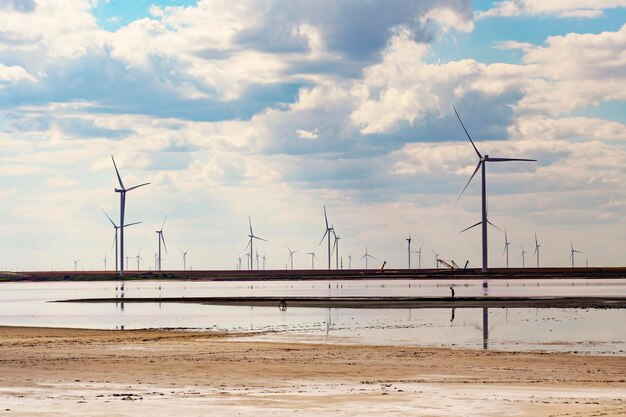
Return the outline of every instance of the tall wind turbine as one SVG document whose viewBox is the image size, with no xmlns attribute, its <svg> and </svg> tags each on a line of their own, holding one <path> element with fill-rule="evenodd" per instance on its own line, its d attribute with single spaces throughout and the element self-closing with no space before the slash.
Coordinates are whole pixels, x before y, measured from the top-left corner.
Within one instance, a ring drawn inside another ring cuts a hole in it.
<svg viewBox="0 0 626 417">
<path fill-rule="evenodd" d="M 534 256 L 536 257 L 537 267 L 538 269 L 539 267 L 539 257 L 540 253 L 539 252 L 539 248 L 542 246 L 538 244 L 538 241 L 536 233 L 535 234 L 535 245 Z"/>
<path fill-rule="evenodd" d="M 183 265 L 184 269 L 182 270 L 186 271 L 186 261 L 187 255 L 190 250 L 191 249 L 187 249 L 186 252 L 179 248 L 179 249 L 183 256 Z"/>
<path fill-rule="evenodd" d="M 164 224 L 167 218 L 167 214 L 163 221 L 161 228 L 158 230 L 156 230 L 158 241 L 158 268 L 159 272 L 162 268 L 161 242 L 167 254 L 167 250 L 166 245 L 164 238 L 163 233 Z"/>
<path fill-rule="evenodd" d="M 124 185 L 114 160 L 113 156 L 111 155 L 112 160 L 116 173 L 119 183 L 119 188 L 115 188 L 115 192 L 120 193 L 120 226 L 119 224 L 120 232 L 120 249 L 119 253 L 121 259 L 124 253 L 124 230 L 125 226 L 124 222 L 125 208 L 126 193 L 140 187 L 150 184 L 149 182 L 127 188 Z M 124 273 L 124 269 L 123 262 L 120 262 L 120 276 L 123 277 Z"/>
<path fill-rule="evenodd" d="M 292 271 L 293 269 L 293 255 L 298 251 L 296 250 L 292 251 L 287 244 L 286 246 L 289 252 L 289 254 L 288 258 L 290 262 L 291 268 Z"/>
<path fill-rule="evenodd" d="M 510 243 L 508 240 L 507 231 L 505 228 L 505 238 L 504 249 L 503 253 L 506 253 L 506 267 L 509 268 L 509 249 Z"/>
<path fill-rule="evenodd" d="M 528 252 L 524 250 L 524 248 L 522 244 L 522 249 L 520 257 L 522 260 L 522 267 L 525 268 L 525 254 L 529 253 Z"/>
<path fill-rule="evenodd" d="M 368 258 L 372 258 L 374 259 L 376 258 L 372 256 L 368 253 L 368 249 L 366 244 L 365 253 L 361 258 L 361 259 L 365 258 L 365 269 L 368 269 Z"/>
<path fill-rule="evenodd" d="M 581 251 L 575 250 L 571 241 L 570 240 L 571 253 L 570 258 L 571 256 L 571 263 L 573 269 L 575 266 L 575 253 L 584 253 Z"/>
<path fill-rule="evenodd" d="M 325 205 L 324 206 L 324 211 L 325 223 L 326 227 L 324 235 L 322 237 L 318 246 L 322 243 L 325 237 L 327 237 L 328 241 L 328 268 L 330 271 L 331 267 L 331 245 L 330 241 L 331 237 L 330 235 L 333 230 L 333 228 L 329 226 L 326 210 Z"/>
<path fill-rule="evenodd" d="M 478 150 L 463 123 L 457 111 L 453 106 L 454 111 L 461 125 L 472 145 L 479 159 L 478 163 L 475 170 L 459 196 L 457 202 L 461 197 L 480 168 L 482 176 L 482 214 L 481 221 L 470 227 L 464 230 L 480 225 L 482 225 L 482 272 L 487 272 L 488 264 L 487 226 L 489 222 L 487 215 L 486 175 L 486 162 L 493 162 L 526 161 L 537 161 L 533 159 L 509 158 L 493 158 L 488 155 L 482 155 Z"/>
<path fill-rule="evenodd" d="M 406 241 L 408 242 L 408 269 L 411 269 L 411 237 L 410 233 L 407 239 L 406 237 Z"/>
<path fill-rule="evenodd" d="M 254 239 L 261 240 L 266 242 L 268 241 L 264 239 L 254 235 L 251 223 L 250 215 L 249 217 L 249 224 L 250 234 L 248 235 L 249 239 L 248 246 L 247 244 L 246 250 L 249 245 L 250 249 L 249 255 L 250 263 L 250 270 L 253 270 L 253 259 L 254 261 L 253 254 L 253 241 Z"/>
<path fill-rule="evenodd" d="M 121 228 L 117 225 L 115 223 L 107 213 L 102 208 L 102 210 L 105 215 L 109 220 L 113 226 L 115 231 L 114 237 L 115 253 L 115 270 L 117 273 L 118 269 L 118 253 L 119 255 L 118 248 L 118 229 L 120 229 Z M 139 224 L 142 222 L 134 222 L 132 223 L 127 224 L 123 227 L 129 227 L 133 225 Z"/>
</svg>

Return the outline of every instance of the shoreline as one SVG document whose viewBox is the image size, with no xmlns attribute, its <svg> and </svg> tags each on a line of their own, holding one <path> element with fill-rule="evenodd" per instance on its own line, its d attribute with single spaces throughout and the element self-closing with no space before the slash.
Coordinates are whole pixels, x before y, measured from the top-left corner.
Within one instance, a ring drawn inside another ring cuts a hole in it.
<svg viewBox="0 0 626 417">
<path fill-rule="evenodd" d="M 576 308 L 580 309 L 593 308 L 608 308 L 619 309 L 626 308 L 626 297 L 457 297 L 453 298 L 449 297 L 294 297 L 290 296 L 280 297 L 259 297 L 130 297 L 71 299 L 56 300 L 50 302 L 69 303 L 185 303 L 232 306 L 278 307 L 280 302 L 285 302 L 285 308 L 294 307 L 325 308 L 341 308 L 364 309 L 368 308 L 383 309 L 389 309 L 462 308 Z"/>
<path fill-rule="evenodd" d="M 295 409 L 304 416 L 352 416 L 397 414 L 401 410 L 407 415 L 474 415 L 479 416 L 524 415 L 541 416 L 558 415 L 620 415 L 626 413 L 626 361 L 619 357 L 537 352 L 509 352 L 460 349 L 383 346 L 357 346 L 244 341 L 231 334 L 153 330 L 97 330 L 9 327 L 0 327 L 0 407 L 12 415 L 107 415 L 132 416 L 149 413 L 155 416 L 178 414 L 198 416 L 213 412 L 223 415 L 256 416 L 270 414 L 280 416 L 292 415 Z"/>
</svg>

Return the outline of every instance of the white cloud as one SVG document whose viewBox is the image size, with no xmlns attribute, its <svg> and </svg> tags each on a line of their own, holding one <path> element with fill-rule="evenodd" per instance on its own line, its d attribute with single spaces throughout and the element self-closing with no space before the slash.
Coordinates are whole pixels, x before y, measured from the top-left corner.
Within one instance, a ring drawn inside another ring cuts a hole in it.
<svg viewBox="0 0 626 417">
<path fill-rule="evenodd" d="M 315 131 L 310 131 L 302 129 L 297 129 L 296 132 L 298 136 L 302 139 L 314 140 L 319 138 L 319 133 L 318 129 L 313 130 Z"/>
<path fill-rule="evenodd" d="M 13 83 L 21 81 L 25 81 L 36 82 L 36 79 L 23 68 L 20 66 L 6 66 L 0 63 L 0 88 L 4 85 Z"/>
<path fill-rule="evenodd" d="M 626 7 L 626 1 L 622 0 L 596 0 L 592 1 L 584 0 L 555 0 L 551 1 L 537 0 L 508 0 L 495 3 L 494 7 L 488 10 L 476 13 L 477 19 L 492 17 L 499 17 L 523 15 L 554 15 L 566 18 L 594 18 L 603 15 L 603 10 L 620 7 Z"/>
<path fill-rule="evenodd" d="M 422 22 L 427 22 L 430 20 L 434 21 L 441 25 L 444 31 L 451 29 L 455 29 L 464 32 L 472 32 L 474 28 L 474 24 L 472 20 L 468 18 L 460 12 L 460 10 L 450 7 L 443 6 L 441 7 L 435 7 L 427 12 L 420 18 Z"/>
</svg>

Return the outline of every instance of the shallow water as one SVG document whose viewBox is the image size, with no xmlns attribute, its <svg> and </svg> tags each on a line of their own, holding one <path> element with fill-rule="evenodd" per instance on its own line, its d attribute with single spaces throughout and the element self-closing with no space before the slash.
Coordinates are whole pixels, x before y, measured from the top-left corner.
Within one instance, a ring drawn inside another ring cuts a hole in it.
<svg viewBox="0 0 626 417">
<path fill-rule="evenodd" d="M 626 311 L 622 309 L 402 309 L 288 308 L 286 312 L 270 307 L 217 306 L 193 304 L 157 303 L 123 303 L 123 297 L 284 296 L 448 296 L 452 284 L 458 296 L 626 296 L 626 282 L 619 280 L 558 280 L 490 281 L 485 289 L 482 281 L 378 281 L 220 282 L 176 282 L 166 281 L 92 282 L 2 283 L 0 287 L 0 325 L 89 328 L 106 329 L 169 328 L 249 332 L 254 340 L 301 341 L 308 342 L 467 347 L 512 350 L 534 350 L 567 351 L 624 355 L 626 351 Z M 73 298 L 98 298 L 119 297 L 120 303 L 51 303 L 46 301 Z"/>
</svg>

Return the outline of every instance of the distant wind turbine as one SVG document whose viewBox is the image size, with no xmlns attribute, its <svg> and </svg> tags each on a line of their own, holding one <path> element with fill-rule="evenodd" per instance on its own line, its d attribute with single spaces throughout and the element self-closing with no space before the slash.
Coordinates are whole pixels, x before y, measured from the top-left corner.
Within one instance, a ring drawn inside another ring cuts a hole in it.
<svg viewBox="0 0 626 417">
<path fill-rule="evenodd" d="M 368 269 L 368 258 L 372 258 L 374 259 L 376 258 L 372 256 L 368 253 L 368 249 L 366 244 L 365 250 L 365 254 L 361 257 L 361 260 L 365 258 L 365 269 Z"/>
<path fill-rule="evenodd" d="M 339 269 L 339 244 L 340 236 L 336 234 L 336 230 L 334 228 L 334 224 L 332 227 L 332 231 L 334 238 L 333 248 L 335 251 L 336 265 L 336 269 Z"/>
<path fill-rule="evenodd" d="M 349 265 L 349 269 L 351 269 L 351 262 L 352 258 L 351 253 L 348 255 Z"/>
<path fill-rule="evenodd" d="M 408 242 L 408 269 L 411 269 L 411 237 L 410 233 L 407 239 L 406 237 L 406 241 Z"/>
<path fill-rule="evenodd" d="M 289 252 L 288 260 L 290 261 L 291 269 L 292 271 L 293 269 L 293 255 L 298 251 L 296 250 L 292 251 L 287 244 L 286 246 Z"/>
<path fill-rule="evenodd" d="M 435 257 L 435 263 L 437 270 L 439 267 L 439 261 L 438 263 L 440 253 L 436 252 L 435 250 L 431 248 L 431 250 L 433 253 Z"/>
<path fill-rule="evenodd" d="M 115 192 L 120 193 L 120 226 L 119 224 L 120 232 L 120 250 L 119 252 L 121 258 L 124 253 L 124 230 L 125 226 L 124 221 L 125 209 L 126 193 L 140 187 L 150 184 L 149 182 L 127 188 L 124 185 L 114 160 L 113 156 L 111 154 L 112 161 L 115 169 L 119 184 L 119 188 L 115 188 Z M 120 262 L 120 268 L 119 273 L 122 278 L 124 274 L 123 262 Z"/>
<path fill-rule="evenodd" d="M 119 256 L 118 247 L 118 229 L 120 229 L 121 228 L 117 225 L 115 223 L 107 213 L 102 208 L 102 210 L 105 215 L 109 220 L 113 226 L 115 231 L 113 244 L 115 247 L 115 271 L 117 272 L 119 268 L 118 265 L 118 254 Z M 139 224 L 142 222 L 134 222 L 132 223 L 127 224 L 123 227 L 129 227 L 133 225 Z"/>
<path fill-rule="evenodd" d="M 418 254 L 418 269 L 422 270 L 421 269 L 421 257 L 423 245 L 424 242 L 422 242 L 422 245 L 421 245 L 419 250 L 417 251 L 412 252 Z"/>
<path fill-rule="evenodd" d="M 238 258 L 238 270 L 241 270 L 241 261 L 242 259 L 240 255 Z"/>
<path fill-rule="evenodd" d="M 466 230 L 482 224 L 482 272 L 487 272 L 488 266 L 487 225 L 490 224 L 487 215 L 486 175 L 486 163 L 489 162 L 529 161 L 537 161 L 533 159 L 509 158 L 492 158 L 487 155 L 482 155 L 478 150 L 463 123 L 457 111 L 453 106 L 454 111 L 461 125 L 472 145 L 479 159 L 478 163 L 475 170 L 461 193 L 457 199 L 457 201 L 460 199 L 479 169 L 481 169 L 482 179 L 482 214 L 481 221 L 464 230 Z"/>
<path fill-rule="evenodd" d="M 539 248 L 542 246 L 538 244 L 538 241 L 536 233 L 535 234 L 535 244 L 534 257 L 536 257 L 536 260 L 537 268 L 539 268 L 539 257 L 540 253 L 539 252 Z"/>
<path fill-rule="evenodd" d="M 333 230 L 333 228 L 329 226 L 326 210 L 325 205 L 324 206 L 324 211 L 325 223 L 326 227 L 324 235 L 322 237 L 318 246 L 322 243 L 325 237 L 327 237 L 328 241 L 328 268 L 330 271 L 331 267 L 331 245 L 330 241 L 331 237 L 330 235 Z"/>
<path fill-rule="evenodd" d="M 263 264 L 263 269 L 265 272 L 266 268 L 266 258 L 265 253 L 262 258 Z"/>
<path fill-rule="evenodd" d="M 249 226 L 250 234 L 248 235 L 249 239 L 248 244 L 245 249 L 247 249 L 249 245 L 250 250 L 249 254 L 250 264 L 250 270 L 253 270 L 253 260 L 254 262 L 253 253 L 253 241 L 254 239 L 261 240 L 266 242 L 268 241 L 264 239 L 254 235 L 251 223 L 250 215 L 249 217 Z"/>
<path fill-rule="evenodd" d="M 570 258 L 571 256 L 571 263 L 573 269 L 575 266 L 575 253 L 584 253 L 581 251 L 575 250 L 571 241 L 570 240 L 571 253 Z"/>
<path fill-rule="evenodd" d="M 76 260 L 73 261 L 75 266 L 75 273 L 77 270 L 77 265 L 80 260 L 80 259 Z"/>
<path fill-rule="evenodd" d="M 107 255 L 106 252 L 103 259 L 104 265 L 104 271 L 108 270 L 107 269 Z"/>
<path fill-rule="evenodd" d="M 521 254 L 519 258 L 523 259 L 522 260 L 522 267 L 525 268 L 525 254 L 529 253 L 528 252 L 524 250 L 524 248 L 522 244 L 522 249 Z"/>
<path fill-rule="evenodd" d="M 189 253 L 190 249 L 188 249 L 185 251 L 179 248 L 180 251 L 183 257 L 183 270 L 186 271 L 186 267 L 187 255 Z"/>
<path fill-rule="evenodd" d="M 143 260 L 143 259 L 140 254 L 140 250 L 136 256 L 137 265 L 137 269 L 139 272 L 140 268 L 140 261 Z"/>
<path fill-rule="evenodd" d="M 506 253 L 506 267 L 509 268 L 509 249 L 510 243 L 508 240 L 507 231 L 505 228 L 505 232 L 504 236 L 505 238 L 504 249 L 503 254 Z"/>
<path fill-rule="evenodd" d="M 161 244 L 162 242 L 166 253 L 167 253 L 166 243 L 165 242 L 163 234 L 163 230 L 165 222 L 167 218 L 167 214 L 164 218 L 161 228 L 158 230 L 156 230 L 158 241 L 158 271 L 162 270 L 162 261 L 161 248 Z"/>
<path fill-rule="evenodd" d="M 310 255 L 311 255 L 312 266 L 312 270 L 316 269 L 315 268 L 315 259 L 317 259 L 316 254 L 315 256 L 315 251 L 311 252 L 305 254 Z"/>
</svg>

